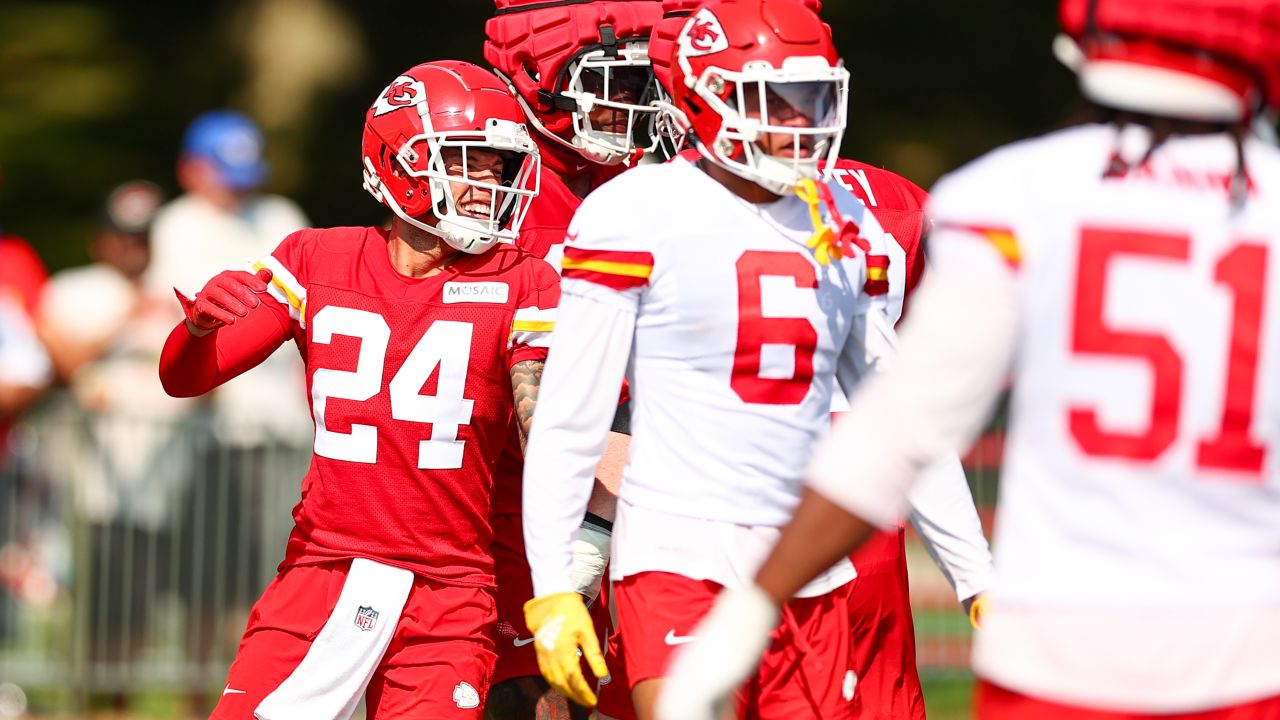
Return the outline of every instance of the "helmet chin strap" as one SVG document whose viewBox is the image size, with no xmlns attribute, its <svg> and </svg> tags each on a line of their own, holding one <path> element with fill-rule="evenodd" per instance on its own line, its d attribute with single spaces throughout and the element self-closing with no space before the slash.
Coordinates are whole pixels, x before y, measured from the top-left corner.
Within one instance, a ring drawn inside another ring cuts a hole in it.
<svg viewBox="0 0 1280 720">
<path fill-rule="evenodd" d="M 498 238 L 494 236 L 488 236 L 477 230 L 460 226 L 448 220 L 437 217 L 437 223 L 433 225 L 411 218 L 401 214 L 402 219 L 406 219 L 411 224 L 439 238 L 452 248 L 468 254 L 481 254 L 498 242 Z"/>
<path fill-rule="evenodd" d="M 695 147 L 703 158 L 714 165 L 742 179 L 757 185 L 775 195 L 784 196 L 792 192 L 793 186 L 771 181 L 750 172 L 746 163 L 728 162 L 724 157 L 728 154 L 723 154 L 712 149 L 695 136 L 694 141 Z"/>
<path fill-rule="evenodd" d="M 754 165 L 746 161 L 747 150 L 744 148 L 738 152 L 744 158 L 740 161 L 728 162 L 729 153 L 716 151 L 704 144 L 701 139 L 694 136 L 696 146 L 702 156 L 717 166 L 776 195 L 785 196 L 792 193 L 797 185 L 803 178 L 798 177 L 793 181 L 785 181 L 781 179 L 769 177 L 759 171 L 764 164 L 766 168 L 770 165 L 782 170 L 793 170 L 792 166 L 766 153 L 756 144 L 757 151 L 761 157 Z M 732 142 L 722 137 L 718 142 L 731 146 Z"/>
<path fill-rule="evenodd" d="M 482 233 L 464 228 L 455 228 L 441 227 L 442 220 L 437 217 L 437 224 L 431 224 L 410 216 L 396 202 L 392 202 L 388 204 L 392 211 L 399 219 L 416 228 L 439 238 L 449 246 L 459 251 L 470 254 L 479 254 L 483 252 L 496 242 L 498 238 L 487 238 Z"/>
</svg>

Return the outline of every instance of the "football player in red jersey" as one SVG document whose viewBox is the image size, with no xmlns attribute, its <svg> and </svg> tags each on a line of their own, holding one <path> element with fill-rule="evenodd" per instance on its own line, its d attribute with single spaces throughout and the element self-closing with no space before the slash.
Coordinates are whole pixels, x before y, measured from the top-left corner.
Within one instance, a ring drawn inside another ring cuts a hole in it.
<svg viewBox="0 0 1280 720">
<path fill-rule="evenodd" d="M 365 694 L 369 718 L 480 718 L 495 657 L 490 633 L 495 619 L 490 511 L 495 463 L 509 436 L 527 434 L 559 295 L 558 276 L 549 265 L 510 244 L 535 193 L 540 160 L 520 108 L 500 79 L 473 64 L 445 61 L 413 66 L 387 86 L 366 113 L 362 153 L 365 188 L 394 213 L 393 226 L 307 229 L 289 236 L 251 271 L 224 271 L 192 299 L 179 296 L 187 316 L 165 344 L 159 374 L 172 396 L 199 396 L 253 366 L 286 341 L 295 341 L 304 359 L 316 428 L 313 461 L 305 477 L 283 563 L 253 611 L 213 718 L 347 718 Z"/>
<path fill-rule="evenodd" d="M 543 160 L 539 196 L 533 201 L 516 244 L 558 267 L 568 225 L 583 198 L 598 186 L 635 164 L 641 155 L 655 109 L 649 104 L 653 86 L 647 48 L 650 31 L 661 13 L 658 0 L 598 0 L 594 2 L 550 2 L 523 0 L 497 0 L 495 16 L 486 24 L 485 58 L 508 83 L 525 111 Z M 491 719 L 585 717 L 586 710 L 572 706 L 549 688 L 539 671 L 531 634 L 524 622 L 523 605 L 532 595 L 532 584 L 525 554 L 521 521 L 523 456 L 518 446 L 509 447 L 499 466 L 493 521 L 499 621 L 495 638 L 498 656 L 488 711 Z M 627 452 L 627 407 L 622 404 L 597 474 L 598 483 L 579 537 L 578 554 L 582 593 L 593 599 L 598 591 L 607 561 L 616 494 Z M 606 596 L 591 606 L 599 628 L 603 631 L 609 622 Z"/>
<path fill-rule="evenodd" d="M 858 572 L 850 599 L 855 690 L 853 701 L 859 717 L 924 720 L 923 696 L 916 664 L 915 643 L 904 544 L 904 527 L 883 531 L 851 557 Z M 887 287 L 887 314 L 895 323 L 904 314 L 909 297 L 921 278 L 925 267 L 923 241 L 930 223 L 924 211 L 928 193 L 898 174 L 855 160 L 837 157 L 827 176 L 858 197 L 897 244 L 887 248 L 888 266 L 882 270 Z M 971 498 L 955 493 L 921 493 L 911 518 L 966 609 L 989 582 L 990 555 Z M 663 0 L 664 15 L 650 38 L 650 55 L 661 98 L 655 104 L 662 109 L 653 125 L 654 145 L 668 155 L 681 152 L 687 157 L 697 158 L 696 149 L 680 149 L 687 143 L 671 115 L 671 59 L 677 36 L 701 0 Z M 609 687 L 602 689 L 599 706 L 602 714 L 622 720 L 634 719 L 626 694 Z M 620 638 L 617 632 L 611 639 L 610 656 L 620 657 Z M 615 660 L 610 667 L 616 676 L 625 676 L 625 667 Z M 821 11 L 821 0 L 804 0 L 815 12 Z M 837 397 L 837 410 L 846 407 L 842 397 Z"/>
</svg>

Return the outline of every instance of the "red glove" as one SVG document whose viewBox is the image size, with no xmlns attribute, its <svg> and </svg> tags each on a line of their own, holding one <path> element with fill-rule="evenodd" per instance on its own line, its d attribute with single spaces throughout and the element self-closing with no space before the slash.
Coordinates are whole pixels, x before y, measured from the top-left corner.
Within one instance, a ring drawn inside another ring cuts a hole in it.
<svg viewBox="0 0 1280 720">
<path fill-rule="evenodd" d="M 255 275 L 246 271 L 226 270 L 213 277 L 193 299 L 185 296 L 175 288 L 175 292 L 184 312 L 188 329 L 193 335 L 202 336 L 222 326 L 234 324 L 237 318 L 245 317 L 249 311 L 261 304 L 257 294 L 266 292 L 267 284 L 272 278 L 272 271 L 263 267 Z"/>
</svg>

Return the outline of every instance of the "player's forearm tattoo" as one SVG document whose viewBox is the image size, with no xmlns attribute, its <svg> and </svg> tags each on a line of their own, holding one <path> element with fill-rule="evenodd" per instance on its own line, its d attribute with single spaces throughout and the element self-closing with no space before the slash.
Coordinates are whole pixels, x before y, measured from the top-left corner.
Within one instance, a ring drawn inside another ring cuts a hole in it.
<svg viewBox="0 0 1280 720">
<path fill-rule="evenodd" d="M 511 377 L 516 415 L 523 449 L 527 441 L 537 399 L 545 362 L 541 360 L 531 360 L 518 363 L 511 370 Z"/>
</svg>

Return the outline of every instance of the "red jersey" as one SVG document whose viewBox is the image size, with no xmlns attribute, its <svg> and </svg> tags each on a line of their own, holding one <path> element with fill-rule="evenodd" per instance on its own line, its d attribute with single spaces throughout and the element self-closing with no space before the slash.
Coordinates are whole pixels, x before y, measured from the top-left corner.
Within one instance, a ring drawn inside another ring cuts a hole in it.
<svg viewBox="0 0 1280 720">
<path fill-rule="evenodd" d="M 567 229 L 582 200 L 570 190 L 560 175 L 544 163 L 541 169 L 539 195 L 534 198 L 521 227 L 516 246 L 537 257 L 545 259 L 558 273 Z M 523 454 L 517 438 L 508 443 L 498 474 L 499 488 L 494 500 L 494 515 L 520 517 L 521 511 Z M 594 166 L 589 170 L 593 189 L 623 172 L 628 166 Z M 511 537 L 497 538 L 517 555 L 523 556 L 523 535 L 515 531 Z"/>
<path fill-rule="evenodd" d="M 568 225 L 582 200 L 570 190 L 558 174 L 544 166 L 541 170 L 539 195 L 532 200 L 515 245 L 538 258 L 545 258 L 558 272 L 561 253 L 559 249 L 563 244 Z M 493 515 L 519 517 L 521 513 L 523 454 L 518 438 L 514 435 L 509 441 L 499 464 L 498 489 L 494 496 Z M 519 554 L 523 555 L 523 536 L 519 533 L 512 533 L 513 537 L 501 537 L 496 540 Z"/>
<path fill-rule="evenodd" d="M 582 200 L 570 190 L 559 174 L 543 166 L 540 172 L 539 194 L 532 200 L 515 244 L 522 249 L 540 258 L 546 258 L 551 248 L 563 244 L 568 225 Z"/>
<path fill-rule="evenodd" d="M 24 309 L 28 316 L 34 317 L 36 305 L 48 275 L 36 252 L 23 240 L 15 236 L 5 236 L 0 233 L 0 292 L 14 300 Z"/>
<path fill-rule="evenodd" d="M 269 323 L 240 321 L 207 337 L 219 336 L 217 354 L 266 355 L 235 346 L 274 348 L 288 338 L 296 343 L 305 362 L 307 387 L 316 427 L 313 461 L 302 483 L 302 498 L 293 511 L 295 523 L 281 567 L 359 557 L 401 567 L 441 582 L 463 586 L 492 586 L 490 506 L 495 463 L 515 424 L 510 368 L 521 361 L 544 359 L 559 297 L 558 276 L 548 264 L 506 244 L 479 255 L 464 255 L 436 275 L 415 280 L 396 272 L 387 254 L 388 231 L 377 228 L 336 228 L 295 232 L 257 266 L 272 270 L 269 297 L 245 321 L 266 308 L 279 332 L 253 330 Z"/>
<path fill-rule="evenodd" d="M 851 159 L 839 158 L 829 174 L 830 178 L 849 190 L 870 208 L 881 225 L 895 240 L 904 252 L 905 270 L 905 285 L 900 292 L 891 290 L 891 294 L 901 297 L 903 315 L 911 293 L 919 283 L 925 266 L 923 240 L 929 228 L 929 221 L 925 213 L 929 194 L 912 182 L 890 171 Z M 908 617 L 910 612 L 903 558 L 903 532 L 901 528 L 877 533 L 851 557 L 860 574 L 869 574 L 874 570 L 900 573 L 902 594 L 900 610 Z"/>
<path fill-rule="evenodd" d="M 829 177 L 854 194 L 870 208 L 882 227 L 894 238 L 905 254 L 904 312 L 905 298 L 918 285 L 924 270 L 924 257 L 923 240 L 929 228 L 929 221 L 925 213 L 928 195 L 924 190 L 905 178 L 887 170 L 854 160 L 839 158 L 830 172 Z"/>
<path fill-rule="evenodd" d="M 33 319 L 36 306 L 48 276 L 46 271 L 36 252 L 23 240 L 15 236 L 6 236 L 0 233 L 0 302 L 11 303 L 22 310 L 29 319 Z M 4 451 L 10 426 L 7 421 L 0 421 L 0 455 Z"/>
<path fill-rule="evenodd" d="M 568 227 L 582 200 L 570 190 L 560 175 L 544 163 L 541 168 L 539 194 L 532 201 L 515 242 L 516 246 L 537 257 L 545 259 L 558 272 L 560 268 L 563 245 Z M 500 490 L 495 496 L 494 515 L 511 515 L 518 518 L 521 512 L 521 475 L 523 464 L 523 453 L 516 437 L 510 444 L 501 464 L 503 471 L 499 473 Z M 589 169 L 592 190 L 628 169 L 626 165 L 602 166 L 594 165 Z M 523 554 L 523 535 L 519 537 L 501 538 L 513 549 Z"/>
</svg>

